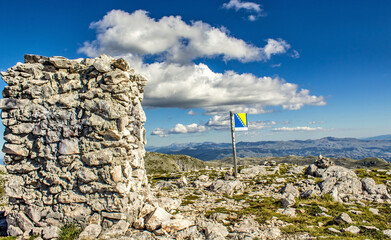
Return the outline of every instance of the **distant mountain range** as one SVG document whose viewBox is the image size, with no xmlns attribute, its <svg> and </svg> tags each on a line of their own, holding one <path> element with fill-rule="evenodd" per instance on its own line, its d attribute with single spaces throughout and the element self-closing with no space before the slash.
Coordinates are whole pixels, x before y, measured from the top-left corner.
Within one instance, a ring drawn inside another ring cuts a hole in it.
<svg viewBox="0 0 391 240">
<path fill-rule="evenodd" d="M 383 135 L 372 137 L 362 139 L 364 140 L 391 140 L 391 134 L 387 135 Z"/>
<path fill-rule="evenodd" d="M 236 144 L 237 150 L 237 156 L 241 158 L 248 157 L 275 157 L 291 155 L 302 156 L 316 156 L 321 154 L 327 157 L 333 157 L 338 158 L 343 157 L 355 159 L 361 159 L 371 157 L 383 158 L 387 161 L 391 162 L 391 140 L 385 137 L 390 135 L 385 135 L 369 139 L 343 138 L 328 137 L 314 140 L 270 141 L 248 142 L 240 142 Z M 169 154 L 182 154 L 197 158 L 205 161 L 216 160 L 232 156 L 232 147 L 231 143 L 222 143 L 205 142 L 201 143 L 175 144 L 163 147 L 147 147 L 147 151 Z M 383 138 L 387 140 L 377 140 Z"/>
</svg>

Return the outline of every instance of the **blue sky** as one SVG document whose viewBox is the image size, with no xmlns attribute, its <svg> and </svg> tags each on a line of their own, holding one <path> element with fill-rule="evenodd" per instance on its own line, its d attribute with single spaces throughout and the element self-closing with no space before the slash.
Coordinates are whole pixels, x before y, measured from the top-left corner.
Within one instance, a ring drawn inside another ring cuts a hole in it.
<svg viewBox="0 0 391 240">
<path fill-rule="evenodd" d="M 125 58 L 141 73 L 149 78 L 144 104 L 147 117 L 146 125 L 148 145 L 157 146 L 179 143 L 208 141 L 229 142 L 231 137 L 227 124 L 228 111 L 249 112 L 250 131 L 238 134 L 238 141 L 284 140 L 293 139 L 313 139 L 327 136 L 344 137 L 366 137 L 391 133 L 391 93 L 391 1 L 279 1 L 275 0 L 251 1 L 228 0 L 220 1 L 151 1 L 115 1 L 1 1 L 0 71 L 4 71 L 18 62 L 23 62 L 23 55 L 27 53 L 49 56 L 64 56 L 70 58 L 93 57 L 103 53 Z"/>
</svg>

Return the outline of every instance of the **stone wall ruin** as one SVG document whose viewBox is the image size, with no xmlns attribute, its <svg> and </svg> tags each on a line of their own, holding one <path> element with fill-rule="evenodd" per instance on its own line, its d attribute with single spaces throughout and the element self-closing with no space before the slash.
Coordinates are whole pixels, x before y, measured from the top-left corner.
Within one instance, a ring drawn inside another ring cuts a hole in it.
<svg viewBox="0 0 391 240">
<path fill-rule="evenodd" d="M 45 239 L 54 238 L 59 227 L 67 223 L 77 222 L 83 226 L 94 224 L 103 231 L 117 224 L 130 226 L 135 220 L 149 191 L 144 165 L 145 130 L 143 126 L 146 119 L 141 103 L 146 79 L 135 73 L 124 59 L 114 59 L 105 55 L 92 59 L 69 60 L 62 57 L 45 57 L 34 55 L 25 55 L 25 63 L 19 63 L 1 74 L 4 81 L 9 85 L 5 87 L 0 103 L 2 121 L 5 127 L 3 152 L 6 153 L 4 160 L 9 175 L 5 190 L 9 198 L 9 210 L 7 214 L 8 232 L 12 236 L 39 234 Z"/>
</svg>

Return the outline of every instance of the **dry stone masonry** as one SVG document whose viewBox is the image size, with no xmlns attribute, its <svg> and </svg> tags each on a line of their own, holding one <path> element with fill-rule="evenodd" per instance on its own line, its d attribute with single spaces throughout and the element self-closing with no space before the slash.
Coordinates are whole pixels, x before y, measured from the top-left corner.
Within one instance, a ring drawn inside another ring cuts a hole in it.
<svg viewBox="0 0 391 240">
<path fill-rule="evenodd" d="M 146 119 L 141 103 L 146 79 L 135 73 L 124 59 L 114 59 L 105 55 L 92 59 L 69 60 L 62 57 L 46 57 L 34 55 L 25 55 L 25 63 L 19 63 L 1 74 L 3 80 L 9 85 L 4 88 L 3 97 L 0 102 L 2 121 L 6 128 L 4 135 L 6 141 L 2 151 L 6 153 L 4 160 L 9 175 L 5 190 L 9 198 L 9 210 L 7 214 L 8 232 L 12 236 L 37 234 L 48 240 L 58 236 L 58 228 L 67 223 L 77 222 L 93 233 L 111 239 L 110 235 L 125 230 L 136 221 L 143 203 L 149 192 L 144 165 L 145 130 L 143 126 Z"/>
</svg>

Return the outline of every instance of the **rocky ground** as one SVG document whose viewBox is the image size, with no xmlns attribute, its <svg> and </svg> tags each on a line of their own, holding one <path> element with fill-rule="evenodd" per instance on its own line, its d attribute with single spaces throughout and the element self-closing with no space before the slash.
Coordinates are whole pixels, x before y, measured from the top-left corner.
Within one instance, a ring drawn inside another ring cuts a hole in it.
<svg viewBox="0 0 391 240">
<path fill-rule="evenodd" d="M 322 156 L 315 163 L 306 166 L 284 163 L 278 164 L 272 161 L 266 161 L 260 165 L 252 166 L 240 166 L 238 178 L 232 177 L 232 168 L 208 167 L 203 169 L 148 175 L 152 192 L 151 200 L 143 206 L 138 219 L 130 226 L 121 220 L 112 229 L 110 233 L 100 233 L 100 229 L 94 229 L 94 223 L 83 229 L 73 226 L 63 227 L 58 239 L 119 239 L 123 240 L 140 239 L 296 239 L 391 239 L 391 196 L 388 191 L 391 184 L 391 171 L 376 169 L 359 169 L 351 170 L 337 165 Z M 41 239 L 41 237 L 33 237 L 28 239 Z"/>
<path fill-rule="evenodd" d="M 387 191 L 391 183 L 391 171 L 385 170 L 351 170 L 335 165 L 323 157 L 309 166 L 300 166 L 289 164 L 276 164 L 272 162 L 266 162 L 262 165 L 254 166 L 241 166 L 239 176 L 236 180 L 231 174 L 232 169 L 226 168 L 214 168 L 170 174 L 149 176 L 153 191 L 158 200 L 160 207 L 170 213 L 172 219 L 179 219 L 175 230 L 184 229 L 179 231 L 172 231 L 172 225 L 155 230 L 153 234 L 157 236 L 178 239 L 362 239 L 386 239 L 391 237 L 391 197 Z"/>
</svg>

